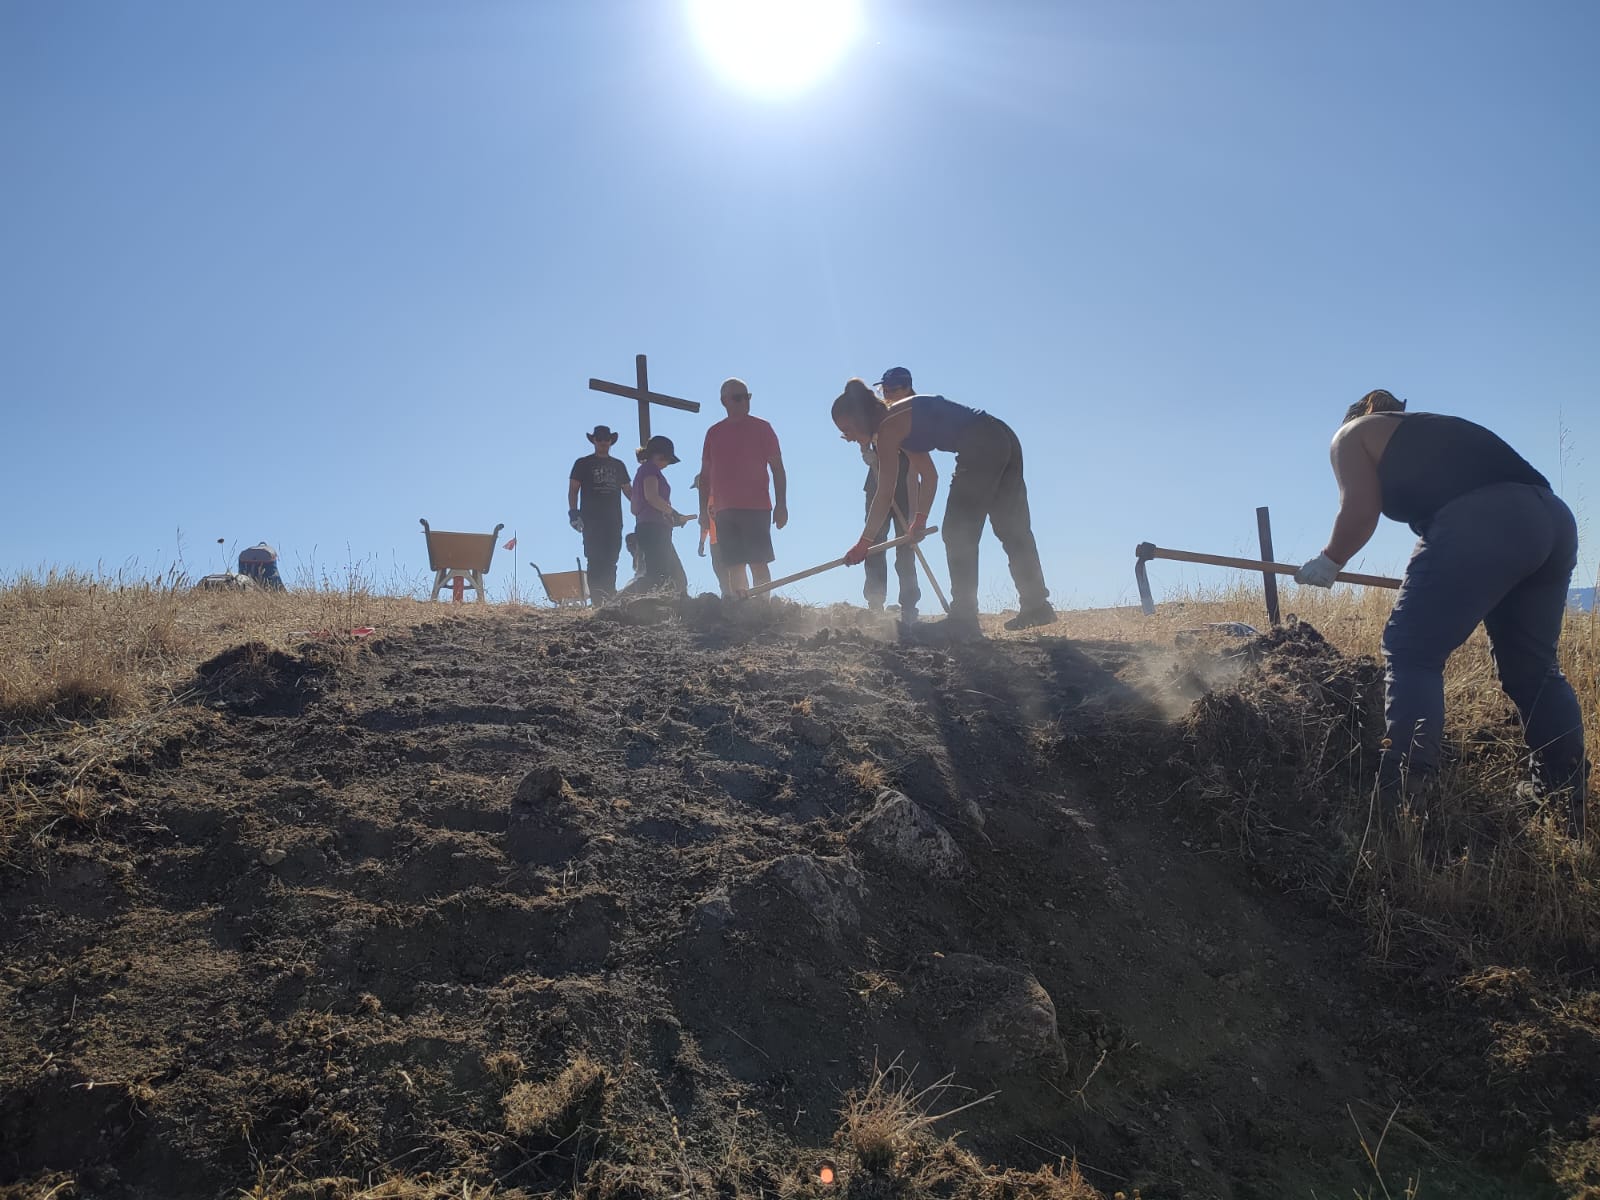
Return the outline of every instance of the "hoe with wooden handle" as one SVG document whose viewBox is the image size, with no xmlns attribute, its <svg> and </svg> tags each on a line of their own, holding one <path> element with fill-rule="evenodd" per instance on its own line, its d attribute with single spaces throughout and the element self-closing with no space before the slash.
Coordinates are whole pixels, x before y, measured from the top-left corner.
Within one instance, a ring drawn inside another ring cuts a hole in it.
<svg viewBox="0 0 1600 1200">
<path fill-rule="evenodd" d="M 1135 572 L 1142 610 L 1147 616 L 1155 613 L 1155 605 L 1148 579 L 1146 563 L 1153 559 L 1158 559 L 1235 568 L 1262 573 L 1293 575 L 1301 568 L 1296 565 L 1160 548 L 1150 543 L 1141 543 L 1136 548 L 1136 565 Z M 1342 572 L 1335 577 L 1337 581 L 1367 586 L 1397 589 L 1401 586 L 1401 580 L 1389 577 L 1369 575 L 1350 572 Z"/>
<path fill-rule="evenodd" d="M 744 595 L 748 596 L 761 594 L 830 570 L 845 564 L 845 558 L 841 557 L 812 568 L 750 588 Z M 868 550 L 868 556 L 879 554 L 908 542 L 914 542 L 920 537 L 938 532 L 938 526 L 928 527 L 921 535 L 908 534 L 873 545 Z"/>
</svg>

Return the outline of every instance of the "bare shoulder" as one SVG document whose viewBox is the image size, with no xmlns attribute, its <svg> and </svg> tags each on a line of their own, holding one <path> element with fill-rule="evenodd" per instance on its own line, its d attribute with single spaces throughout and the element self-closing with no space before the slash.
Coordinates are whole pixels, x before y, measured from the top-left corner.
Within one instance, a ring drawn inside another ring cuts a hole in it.
<svg viewBox="0 0 1600 1200">
<path fill-rule="evenodd" d="M 1402 414 L 1372 414 L 1347 423 L 1335 435 L 1331 446 L 1335 457 L 1357 453 L 1375 463 L 1381 460 L 1389 442 L 1403 421 Z"/>
</svg>

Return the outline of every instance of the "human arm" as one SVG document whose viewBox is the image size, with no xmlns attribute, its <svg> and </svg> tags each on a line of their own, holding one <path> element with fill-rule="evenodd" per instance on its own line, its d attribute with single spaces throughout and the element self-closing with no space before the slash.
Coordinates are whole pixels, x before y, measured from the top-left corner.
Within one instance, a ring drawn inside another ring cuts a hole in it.
<svg viewBox="0 0 1600 1200">
<path fill-rule="evenodd" d="M 937 492 L 938 473 L 930 454 L 923 452 L 905 452 L 907 463 L 907 495 L 909 510 L 906 515 L 911 531 L 919 534 L 924 530 Z"/>
<path fill-rule="evenodd" d="M 1368 542 L 1375 532 L 1381 517 L 1383 500 L 1377 462 L 1367 444 L 1361 421 L 1346 427 L 1335 437 L 1331 451 L 1333 469 L 1340 488 L 1340 509 L 1324 553 L 1331 559 L 1342 564 L 1351 560 Z"/>
<path fill-rule="evenodd" d="M 1343 427 L 1333 439 L 1330 458 L 1340 493 L 1340 505 L 1328 543 L 1318 557 L 1304 565 L 1296 575 L 1297 581 L 1315 586 L 1331 586 L 1337 573 L 1371 540 L 1381 517 L 1382 491 L 1376 460 L 1366 444 L 1360 420 Z"/>
<path fill-rule="evenodd" d="M 702 532 L 708 528 L 711 511 L 710 507 L 712 471 L 712 458 L 709 432 L 703 445 L 699 477 L 699 521 Z"/>
<path fill-rule="evenodd" d="M 582 532 L 582 520 L 578 508 L 578 499 L 580 488 L 580 481 L 576 478 L 570 478 L 569 483 L 568 501 L 569 507 L 569 523 L 577 532 Z"/>
<path fill-rule="evenodd" d="M 627 469 L 619 463 L 617 467 L 618 485 L 623 498 L 631 503 L 632 497 L 631 481 Z"/>
<path fill-rule="evenodd" d="M 648 506 L 665 515 L 676 526 L 680 526 L 693 519 L 677 512 L 660 493 L 660 480 L 654 475 L 647 475 L 642 484 L 645 502 Z"/>
<path fill-rule="evenodd" d="M 898 463 L 902 442 L 910 427 L 910 415 L 907 411 L 903 416 L 899 413 L 892 413 L 878 428 L 875 444 L 879 465 L 876 488 L 862 535 L 863 540 L 868 540 L 884 526 L 894 502 L 897 482 L 897 471 L 885 467 Z M 931 474 L 933 470 L 931 460 L 926 453 L 906 452 L 912 471 L 918 470 L 919 458 Z M 914 476 L 908 474 L 908 496 L 916 507 L 918 493 L 914 487 Z"/>
<path fill-rule="evenodd" d="M 788 514 L 786 502 L 786 473 L 780 453 L 775 450 L 768 463 L 771 470 L 774 496 L 773 520 L 775 528 L 782 530 L 788 522 Z"/>
</svg>

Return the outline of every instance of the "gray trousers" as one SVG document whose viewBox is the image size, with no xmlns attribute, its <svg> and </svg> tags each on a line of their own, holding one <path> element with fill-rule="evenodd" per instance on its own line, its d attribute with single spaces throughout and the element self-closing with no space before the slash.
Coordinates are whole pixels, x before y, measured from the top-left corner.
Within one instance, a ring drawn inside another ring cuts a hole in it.
<svg viewBox="0 0 1600 1200">
<path fill-rule="evenodd" d="M 1400 594 L 1382 639 L 1386 662 L 1386 748 L 1380 766 L 1380 783 L 1398 786 L 1403 768 L 1425 773 L 1437 768 L 1445 713 L 1443 675 L 1446 659 L 1482 621 L 1488 634 L 1500 683 L 1519 712 L 1526 741 L 1549 788 L 1581 787 L 1587 774 L 1581 711 L 1573 689 L 1557 665 L 1557 648 L 1577 554 L 1577 532 L 1572 512 L 1548 488 L 1506 482 L 1477 489 L 1450 502 L 1436 514 L 1408 564 Z"/>
<path fill-rule="evenodd" d="M 977 617 L 978 549 L 985 522 L 990 522 L 1006 554 L 1023 613 L 1042 606 L 1048 597 L 1031 522 L 1020 441 L 1007 424 L 987 414 L 968 428 L 956 457 L 942 528 L 951 580 L 951 616 Z"/>
<path fill-rule="evenodd" d="M 914 550 L 908 543 L 893 550 L 898 585 L 898 601 L 904 617 L 916 614 L 920 599 L 920 587 Z M 870 555 L 864 562 L 864 595 L 869 605 L 882 606 L 887 599 L 888 554 Z M 913 516 L 908 509 L 908 495 L 905 459 L 901 458 L 894 502 L 909 521 Z M 880 530 L 871 532 L 870 539 L 874 544 L 886 540 L 892 527 L 897 538 L 906 532 L 906 526 L 892 511 Z M 877 476 L 875 470 L 869 470 L 865 499 L 866 515 L 869 515 L 876 490 Z"/>
<path fill-rule="evenodd" d="M 637 542 L 644 562 L 644 574 L 622 590 L 621 595 L 630 596 L 666 589 L 679 597 L 687 594 L 686 574 L 672 542 L 673 527 L 663 523 L 641 522 L 636 525 Z"/>
</svg>

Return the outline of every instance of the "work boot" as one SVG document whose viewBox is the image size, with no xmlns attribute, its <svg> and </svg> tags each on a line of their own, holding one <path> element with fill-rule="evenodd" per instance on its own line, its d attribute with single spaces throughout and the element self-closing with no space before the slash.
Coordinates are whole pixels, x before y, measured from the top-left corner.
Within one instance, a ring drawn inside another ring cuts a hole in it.
<svg viewBox="0 0 1600 1200">
<path fill-rule="evenodd" d="M 1053 624 L 1057 618 L 1056 612 L 1047 601 L 1033 608 L 1021 611 L 1014 617 L 1004 623 L 1007 630 L 1016 631 Z"/>
<path fill-rule="evenodd" d="M 953 613 L 940 620 L 914 626 L 918 640 L 943 643 L 978 642 L 985 639 L 977 617 Z"/>
</svg>

